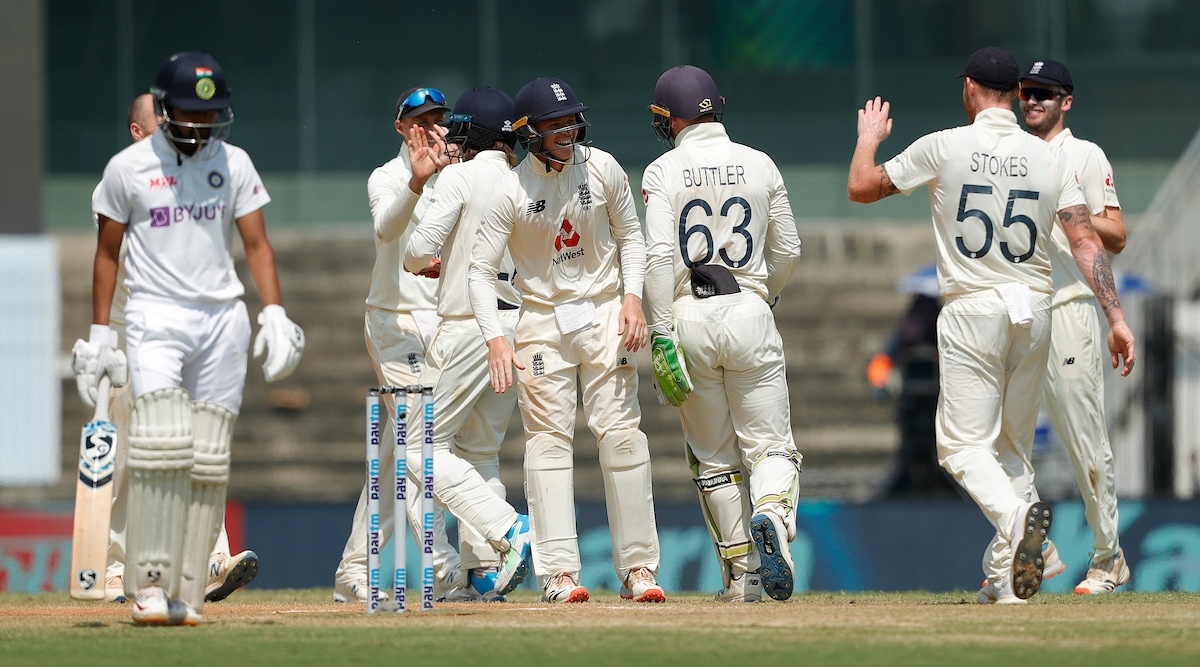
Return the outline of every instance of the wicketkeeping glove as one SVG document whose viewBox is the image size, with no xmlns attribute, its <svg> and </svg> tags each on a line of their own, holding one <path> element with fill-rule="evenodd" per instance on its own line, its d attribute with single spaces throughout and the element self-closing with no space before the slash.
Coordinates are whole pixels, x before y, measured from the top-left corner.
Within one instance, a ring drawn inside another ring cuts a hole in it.
<svg viewBox="0 0 1200 667">
<path fill-rule="evenodd" d="M 288 318 L 283 307 L 279 305 L 266 305 L 260 313 L 257 320 L 260 325 L 260 330 L 254 342 L 253 356 L 258 358 L 266 351 L 267 355 L 263 365 L 264 378 L 268 383 L 288 377 L 299 364 L 305 347 L 305 337 L 302 329 Z"/>
<path fill-rule="evenodd" d="M 81 399 L 88 407 L 95 407 L 100 378 L 107 375 L 113 387 L 120 387 L 125 385 L 128 379 L 128 368 L 124 352 L 117 348 L 117 335 L 106 325 L 98 325 L 92 324 L 88 342 L 78 338 L 73 347 L 72 369 L 76 379 L 77 389 Z"/>
<path fill-rule="evenodd" d="M 651 350 L 656 391 L 659 393 L 660 403 L 667 403 L 677 407 L 685 401 L 688 395 L 694 388 L 687 370 L 684 352 L 673 333 L 663 327 L 655 326 L 651 333 Z"/>
</svg>

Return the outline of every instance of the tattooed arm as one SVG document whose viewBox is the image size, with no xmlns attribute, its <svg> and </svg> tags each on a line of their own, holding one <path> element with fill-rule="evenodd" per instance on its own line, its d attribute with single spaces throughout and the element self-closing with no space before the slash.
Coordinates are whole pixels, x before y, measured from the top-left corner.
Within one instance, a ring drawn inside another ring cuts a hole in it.
<svg viewBox="0 0 1200 667">
<path fill-rule="evenodd" d="M 1058 211 L 1058 218 L 1069 240 L 1074 258 L 1107 318 L 1109 325 L 1108 342 L 1113 368 L 1117 368 L 1124 356 L 1122 375 L 1127 376 L 1132 370 L 1135 359 L 1135 346 L 1134 335 L 1126 324 L 1118 297 L 1112 272 L 1104 247 L 1094 229 L 1086 205 L 1077 205 Z"/>
<path fill-rule="evenodd" d="M 892 127 L 892 120 L 889 116 L 890 104 L 877 96 L 858 111 L 858 139 L 850 167 L 848 182 L 848 196 L 851 201 L 867 204 L 875 202 L 899 192 L 883 166 L 875 164 L 875 157 L 878 147 L 890 134 Z"/>
</svg>

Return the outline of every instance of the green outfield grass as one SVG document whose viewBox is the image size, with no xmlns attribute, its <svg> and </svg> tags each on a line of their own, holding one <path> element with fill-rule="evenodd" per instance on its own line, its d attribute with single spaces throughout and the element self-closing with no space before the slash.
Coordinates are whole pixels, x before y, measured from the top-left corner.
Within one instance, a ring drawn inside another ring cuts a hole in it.
<svg viewBox="0 0 1200 667">
<path fill-rule="evenodd" d="M 520 592 L 511 603 L 439 605 L 433 612 L 366 616 L 361 606 L 332 604 L 329 590 L 241 591 L 224 602 L 205 605 L 206 623 L 200 627 L 144 628 L 131 625 L 128 604 L 72 602 L 65 594 L 0 594 L 0 664 L 10 667 L 29 665 L 369 665 L 583 665 L 856 665 L 861 666 L 954 665 L 1088 665 L 1200 665 L 1200 594 L 1122 594 L 1107 596 L 1039 595 L 1026 607 L 976 606 L 974 592 L 805 594 L 783 603 L 732 606 L 710 602 L 705 595 L 675 595 L 662 605 L 640 605 L 620 601 L 615 593 L 598 591 L 587 604 L 552 606 L 540 603 L 533 594 Z"/>
</svg>

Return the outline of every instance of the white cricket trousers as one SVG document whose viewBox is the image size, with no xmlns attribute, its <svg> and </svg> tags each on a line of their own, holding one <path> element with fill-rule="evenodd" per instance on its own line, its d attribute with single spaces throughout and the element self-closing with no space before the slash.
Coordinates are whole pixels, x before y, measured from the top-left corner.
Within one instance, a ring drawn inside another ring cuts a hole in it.
<svg viewBox="0 0 1200 667">
<path fill-rule="evenodd" d="M 782 340 L 768 304 L 756 294 L 746 292 L 700 299 L 688 295 L 676 301 L 673 309 L 677 333 L 695 389 L 678 408 L 688 445 L 699 464 L 697 477 L 708 477 L 745 469 L 750 475 L 750 503 L 756 513 L 767 508 L 787 523 L 789 536 L 795 533 L 794 511 L 798 493 L 798 455 L 791 428 L 790 405 Z M 768 465 L 769 457 L 777 458 L 788 465 Z"/>
<path fill-rule="evenodd" d="M 434 387 L 434 409 L 433 464 L 435 497 L 460 520 L 460 556 L 463 569 L 499 565 L 498 553 L 487 542 L 502 540 L 517 519 L 517 513 L 506 500 L 506 491 L 499 474 L 499 452 L 516 404 L 516 392 L 495 393 L 491 387 L 487 345 L 475 318 L 443 319 L 436 332 L 426 358 L 427 364 L 421 376 L 421 384 Z M 408 469 L 411 479 L 415 484 L 422 464 L 420 441 L 413 438 L 408 449 Z M 510 346 L 514 339 L 518 310 L 499 311 L 500 322 Z"/>
<path fill-rule="evenodd" d="M 525 488 L 534 535 L 532 554 L 535 574 L 542 580 L 561 572 L 581 572 L 573 483 L 573 442 L 579 393 L 588 426 L 597 439 L 608 512 L 614 564 L 619 580 L 624 581 L 631 569 L 645 567 L 656 573 L 659 565 L 659 545 L 653 503 L 648 445 L 640 427 L 636 355 L 625 350 L 619 330 L 621 298 L 615 295 L 594 299 L 599 323 L 582 331 L 561 335 L 553 309 L 524 302 L 516 334 L 515 355 L 525 370 L 517 370 L 518 403 L 526 435 Z"/>
<path fill-rule="evenodd" d="M 1052 308 L 1052 331 L 1049 360 L 1044 387 L 1044 402 L 1053 426 L 1065 445 L 1074 469 L 1077 483 L 1085 508 L 1085 517 L 1094 534 L 1094 560 L 1100 561 L 1116 554 L 1120 549 L 1118 531 L 1119 527 L 1114 465 L 1104 407 L 1104 356 L 1097 304 L 1094 299 L 1070 301 Z"/>
<path fill-rule="evenodd" d="M 1004 302 L 994 289 L 948 298 L 938 318 L 938 341 L 941 387 L 935 423 L 939 461 L 975 501 L 997 532 L 983 557 L 983 570 L 989 581 L 997 581 L 1009 574 L 1012 564 L 1011 536 L 1018 511 L 1034 497 L 1031 457 L 1036 420 L 1039 411 L 1050 340 L 1050 295 L 1033 293 L 1033 321 L 1030 327 L 1012 324 Z"/>
</svg>

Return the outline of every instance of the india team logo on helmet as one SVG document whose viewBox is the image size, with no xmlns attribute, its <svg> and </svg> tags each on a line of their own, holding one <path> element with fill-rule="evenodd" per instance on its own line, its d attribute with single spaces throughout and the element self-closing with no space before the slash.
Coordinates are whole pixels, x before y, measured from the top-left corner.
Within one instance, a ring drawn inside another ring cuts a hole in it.
<svg viewBox="0 0 1200 667">
<path fill-rule="evenodd" d="M 197 151 L 227 135 L 233 120 L 233 114 L 230 105 L 231 90 L 227 84 L 222 68 L 212 56 L 206 53 L 190 51 L 173 54 L 159 65 L 151 92 L 155 96 L 156 111 L 163 116 L 165 133 L 177 149 L 194 145 Z M 200 112 L 217 111 L 215 122 L 188 122 L 177 120 L 181 112 Z"/>
<path fill-rule="evenodd" d="M 515 120 L 511 124 L 524 149 L 535 155 L 544 155 L 565 146 L 549 146 L 545 140 L 546 136 L 537 131 L 535 124 L 572 115 L 575 119 L 575 123 L 554 130 L 553 137 L 575 132 L 571 145 L 585 148 L 588 144 L 586 140 L 586 130 L 590 125 L 583 114 L 591 109 L 579 101 L 572 89 L 565 81 L 556 77 L 541 77 L 528 83 L 519 90 L 514 101 Z M 574 150 L 574 164 L 586 161 L 589 153 L 585 150 Z"/>
</svg>

